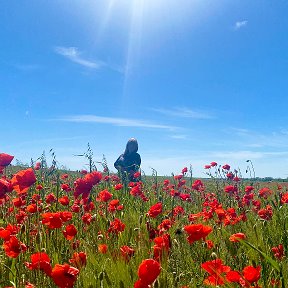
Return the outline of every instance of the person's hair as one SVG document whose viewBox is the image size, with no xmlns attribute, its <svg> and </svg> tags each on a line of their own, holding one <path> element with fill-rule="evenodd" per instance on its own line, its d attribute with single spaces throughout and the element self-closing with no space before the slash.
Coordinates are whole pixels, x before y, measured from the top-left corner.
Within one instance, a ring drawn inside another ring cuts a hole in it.
<svg viewBox="0 0 288 288">
<path fill-rule="evenodd" d="M 127 143 L 126 146 L 126 148 L 124 152 L 124 155 L 128 155 L 129 153 L 129 149 L 128 147 L 132 145 L 135 147 L 135 151 L 133 152 L 137 152 L 138 150 L 138 143 L 136 139 L 134 138 L 130 138 Z"/>
</svg>

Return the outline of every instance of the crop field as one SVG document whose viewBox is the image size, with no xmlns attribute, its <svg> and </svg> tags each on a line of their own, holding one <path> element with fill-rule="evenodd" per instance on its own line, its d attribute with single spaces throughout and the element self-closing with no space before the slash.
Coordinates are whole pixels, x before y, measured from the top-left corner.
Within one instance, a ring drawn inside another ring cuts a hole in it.
<svg viewBox="0 0 288 288">
<path fill-rule="evenodd" d="M 209 179 L 198 179 L 193 176 L 192 169 L 185 167 L 176 175 L 167 178 L 159 177 L 155 173 L 150 177 L 136 173 L 134 182 L 123 182 L 118 175 L 111 173 L 105 165 L 98 170 L 90 169 L 77 172 L 66 172 L 55 167 L 44 165 L 44 161 L 35 162 L 31 167 L 24 167 L 15 170 L 10 164 L 14 156 L 0 152 L 0 245 L 0 287 L 30 288 L 35 287 L 85 288 L 92 287 L 146 288 L 151 287 L 172 288 L 213 287 L 288 287 L 288 188 L 287 183 L 268 182 L 260 183 L 253 178 L 244 180 L 238 172 L 227 164 L 212 162 L 203 168 Z"/>
</svg>

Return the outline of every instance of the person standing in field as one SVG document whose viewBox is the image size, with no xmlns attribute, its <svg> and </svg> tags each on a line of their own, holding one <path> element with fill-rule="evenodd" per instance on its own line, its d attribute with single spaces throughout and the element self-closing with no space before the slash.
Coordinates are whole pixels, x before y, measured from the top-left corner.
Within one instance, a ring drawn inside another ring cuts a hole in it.
<svg viewBox="0 0 288 288">
<path fill-rule="evenodd" d="M 123 154 L 120 155 L 114 164 L 114 166 L 120 173 L 123 181 L 124 180 L 135 181 L 134 174 L 139 170 L 141 163 L 141 158 L 139 154 L 137 153 L 138 149 L 138 143 L 136 139 L 134 138 L 130 138 L 126 144 L 126 148 Z"/>
</svg>

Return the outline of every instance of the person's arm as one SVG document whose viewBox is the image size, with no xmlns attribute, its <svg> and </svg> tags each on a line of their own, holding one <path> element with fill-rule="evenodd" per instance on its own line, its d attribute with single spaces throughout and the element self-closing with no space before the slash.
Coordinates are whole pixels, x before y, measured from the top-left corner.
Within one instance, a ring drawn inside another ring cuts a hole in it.
<svg viewBox="0 0 288 288">
<path fill-rule="evenodd" d="M 140 168 L 141 162 L 141 158 L 139 154 L 137 152 L 134 158 L 134 162 L 133 160 L 134 164 L 132 166 L 134 171 L 136 172 Z"/>
<path fill-rule="evenodd" d="M 114 167 L 118 170 L 122 171 L 124 165 L 124 161 L 123 154 L 121 154 L 115 162 L 114 165 Z"/>
</svg>

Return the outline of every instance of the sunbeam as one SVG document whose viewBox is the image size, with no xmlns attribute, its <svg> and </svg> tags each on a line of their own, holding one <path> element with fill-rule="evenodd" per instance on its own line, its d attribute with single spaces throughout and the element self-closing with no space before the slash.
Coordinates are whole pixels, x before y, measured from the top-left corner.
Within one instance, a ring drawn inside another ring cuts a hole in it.
<svg viewBox="0 0 288 288">
<path fill-rule="evenodd" d="M 106 6 L 106 11 L 103 16 L 103 18 L 100 24 L 97 34 L 96 38 L 96 42 L 100 42 L 101 39 L 103 34 L 104 33 L 107 26 L 110 20 L 111 14 L 115 5 L 115 4 L 117 0 L 107 0 L 108 4 Z"/>
</svg>

